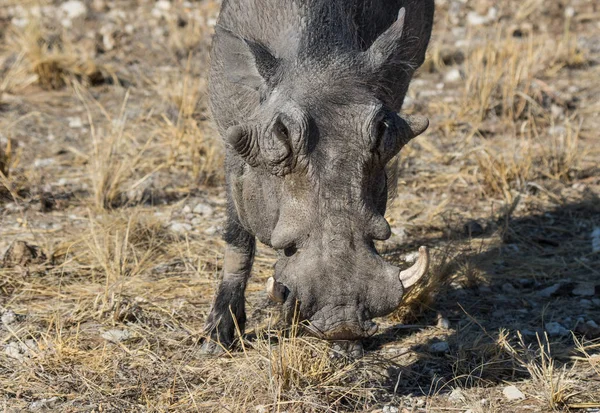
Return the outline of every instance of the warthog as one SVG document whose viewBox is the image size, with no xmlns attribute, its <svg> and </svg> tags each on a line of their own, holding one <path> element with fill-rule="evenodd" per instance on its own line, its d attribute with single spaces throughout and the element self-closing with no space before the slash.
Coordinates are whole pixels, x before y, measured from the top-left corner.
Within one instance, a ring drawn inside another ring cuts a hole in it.
<svg viewBox="0 0 600 413">
<path fill-rule="evenodd" d="M 311 334 L 330 340 L 357 340 L 373 335 L 378 327 L 371 319 L 389 314 L 399 306 L 405 289 L 414 284 L 428 269 L 428 252 L 422 247 L 416 263 L 405 272 L 381 259 L 372 241 L 389 239 L 391 230 L 384 216 L 389 193 L 396 187 L 392 165 L 402 147 L 429 127 L 425 117 L 399 115 L 412 75 L 423 62 L 431 32 L 434 10 L 434 0 L 224 0 L 212 45 L 209 89 L 212 113 L 226 146 L 227 220 L 224 231 L 226 246 L 223 274 L 206 326 L 207 339 L 202 348 L 210 353 L 231 345 L 238 328 L 243 331 L 245 319 L 244 293 L 251 270 L 255 249 L 255 238 L 279 251 L 274 273 L 266 285 L 270 297 L 281 304 L 282 312 L 288 323 L 295 314 Z"/>
</svg>

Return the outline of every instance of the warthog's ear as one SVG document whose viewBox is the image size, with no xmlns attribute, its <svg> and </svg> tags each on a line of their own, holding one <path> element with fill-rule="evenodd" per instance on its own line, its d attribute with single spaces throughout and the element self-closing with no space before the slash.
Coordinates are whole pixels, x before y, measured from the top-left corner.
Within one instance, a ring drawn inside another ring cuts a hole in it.
<svg viewBox="0 0 600 413">
<path fill-rule="evenodd" d="M 414 71 L 423 63 L 427 46 L 430 38 L 433 21 L 434 7 L 433 0 L 420 0 L 414 1 L 406 0 L 401 3 L 405 6 L 400 8 L 396 21 L 376 39 L 367 51 L 369 58 L 375 69 L 379 69 L 388 64 L 396 65 L 401 64 L 407 66 Z"/>
<path fill-rule="evenodd" d="M 238 36 L 229 30 L 217 25 L 215 29 L 215 40 L 224 51 L 223 56 L 224 74 L 230 82 L 244 85 L 257 90 L 262 86 L 271 82 L 275 75 L 279 62 L 264 45 Z"/>
</svg>

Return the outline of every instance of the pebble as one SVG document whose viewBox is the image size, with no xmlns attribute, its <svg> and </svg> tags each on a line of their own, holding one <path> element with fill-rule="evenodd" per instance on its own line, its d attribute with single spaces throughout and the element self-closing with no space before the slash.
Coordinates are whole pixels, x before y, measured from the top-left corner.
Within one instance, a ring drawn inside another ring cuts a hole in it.
<svg viewBox="0 0 600 413">
<path fill-rule="evenodd" d="M 219 230 L 219 228 L 215 226 L 212 226 L 208 228 L 204 231 L 205 236 L 206 235 L 207 235 L 211 236 L 216 234 Z"/>
<path fill-rule="evenodd" d="M 443 314 L 438 314 L 437 317 L 437 328 L 447 330 L 450 328 L 450 324 L 449 320 L 442 315 Z"/>
<path fill-rule="evenodd" d="M 449 394 L 448 399 L 451 401 L 464 401 L 465 399 L 465 397 L 461 389 L 457 388 L 456 388 L 452 390 L 453 391 Z"/>
<path fill-rule="evenodd" d="M 182 213 L 184 214 L 188 214 L 192 212 L 191 206 L 187 205 L 182 209 Z"/>
<path fill-rule="evenodd" d="M 584 297 L 594 296 L 595 294 L 595 284 L 583 283 L 582 284 L 578 284 L 572 291 L 573 295 Z"/>
<path fill-rule="evenodd" d="M 127 330 L 112 329 L 105 332 L 101 335 L 102 338 L 108 341 L 115 343 L 125 341 L 131 337 L 131 333 Z"/>
<path fill-rule="evenodd" d="M 384 406 L 382 412 L 385 413 L 398 413 L 399 411 L 399 409 L 397 407 L 389 405 L 385 405 L 387 406 Z"/>
<path fill-rule="evenodd" d="M 68 126 L 71 128 L 77 129 L 75 128 L 81 128 L 84 126 L 82 121 L 81 118 L 77 117 L 71 117 L 67 118 L 68 122 Z"/>
<path fill-rule="evenodd" d="M 503 389 L 503 395 L 509 400 L 513 401 L 518 400 L 525 399 L 525 395 L 515 386 L 513 385 L 509 385 Z"/>
<path fill-rule="evenodd" d="M 515 294 L 517 293 L 517 289 L 510 283 L 506 283 L 502 285 L 502 291 L 507 294 Z"/>
<path fill-rule="evenodd" d="M 458 69 L 454 68 L 447 72 L 444 77 L 444 81 L 448 83 L 454 83 L 460 81 L 462 78 L 460 71 Z"/>
<path fill-rule="evenodd" d="M 592 248 L 592 252 L 600 252 L 600 227 L 596 227 L 592 232 L 591 234 Z"/>
<path fill-rule="evenodd" d="M 430 345 L 429 350 L 432 353 L 445 353 L 449 352 L 449 344 L 445 341 L 441 341 Z"/>
<path fill-rule="evenodd" d="M 188 232 L 192 230 L 192 226 L 190 224 L 186 223 L 181 223 L 175 222 L 170 225 L 171 232 L 172 231 L 178 233 L 184 233 Z"/>
<path fill-rule="evenodd" d="M 68 19 L 75 19 L 86 14 L 87 10 L 85 5 L 83 2 L 76 0 L 69 0 L 63 3 L 62 3 L 60 7 L 62 11 L 66 14 Z"/>
<path fill-rule="evenodd" d="M 569 334 L 569 330 L 564 327 L 564 326 L 557 322 L 549 322 L 545 324 L 545 329 L 549 335 L 549 336 L 554 337 L 558 337 L 565 336 Z"/>
<path fill-rule="evenodd" d="M 2 323 L 7 326 L 14 323 L 17 319 L 16 314 L 11 310 L 7 310 L 2 314 L 1 319 Z"/>
<path fill-rule="evenodd" d="M 194 207 L 193 212 L 195 214 L 201 215 L 205 217 L 210 217 L 212 216 L 214 211 L 212 207 L 206 204 L 200 203 Z"/>
<path fill-rule="evenodd" d="M 484 25 L 491 22 L 495 20 L 497 15 L 497 8 L 491 7 L 488 11 L 487 15 L 481 15 L 474 11 L 469 12 L 467 15 L 467 23 L 472 26 L 477 26 Z"/>
<path fill-rule="evenodd" d="M 550 297 L 558 291 L 562 284 L 558 283 L 543 289 L 537 293 L 538 296 L 543 297 Z"/>
<path fill-rule="evenodd" d="M 56 402 L 60 399 L 56 396 L 51 398 L 38 400 L 33 402 L 29 405 L 29 411 L 35 412 L 50 409 L 54 409 L 56 406 Z"/>
</svg>

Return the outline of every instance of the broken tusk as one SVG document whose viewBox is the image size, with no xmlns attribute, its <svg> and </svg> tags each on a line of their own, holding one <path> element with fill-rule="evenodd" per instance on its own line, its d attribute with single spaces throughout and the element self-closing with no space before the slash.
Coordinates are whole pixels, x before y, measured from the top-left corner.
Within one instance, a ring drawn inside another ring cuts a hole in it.
<svg viewBox="0 0 600 413">
<path fill-rule="evenodd" d="M 266 287 L 266 291 L 270 299 L 273 301 L 282 304 L 285 300 L 285 286 L 277 281 L 272 277 L 267 280 Z"/>
<path fill-rule="evenodd" d="M 427 248 L 422 245 L 419 249 L 419 255 L 416 262 L 409 268 L 405 270 L 400 272 L 400 280 L 404 288 L 408 288 L 412 286 L 423 277 L 427 271 L 429 266 L 429 253 Z"/>
</svg>

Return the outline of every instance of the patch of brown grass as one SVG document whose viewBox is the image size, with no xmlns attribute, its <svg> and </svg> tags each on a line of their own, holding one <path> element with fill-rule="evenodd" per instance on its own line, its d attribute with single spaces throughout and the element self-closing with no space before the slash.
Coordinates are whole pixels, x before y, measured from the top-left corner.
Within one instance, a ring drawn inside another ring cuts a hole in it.
<svg viewBox="0 0 600 413">
<path fill-rule="evenodd" d="M 118 82 L 116 75 L 110 68 L 104 65 L 100 65 L 79 45 L 72 43 L 64 33 L 54 33 L 39 23 L 39 19 L 32 18 L 30 23 L 22 30 L 13 30 L 8 37 L 8 45 L 15 53 L 27 63 L 27 70 L 29 74 L 35 75 L 35 80 L 42 88 L 52 90 L 61 89 L 75 80 L 88 85 L 102 83 L 106 78 L 111 78 L 114 83 Z"/>
<path fill-rule="evenodd" d="M 536 334 L 537 340 L 537 346 L 530 345 L 526 344 L 520 332 L 517 332 L 518 342 L 516 347 L 509 341 L 507 332 L 501 332 L 499 342 L 521 367 L 526 369 L 532 379 L 536 393 L 532 396 L 539 398 L 546 403 L 547 407 L 555 412 L 566 406 L 569 399 L 575 394 L 573 390 L 573 381 L 574 377 L 571 371 L 565 366 L 559 367 L 551 354 L 550 342 L 547 333 L 542 336 Z"/>
</svg>

